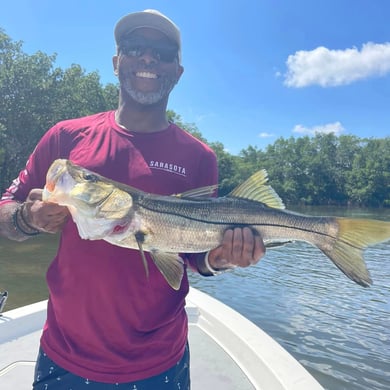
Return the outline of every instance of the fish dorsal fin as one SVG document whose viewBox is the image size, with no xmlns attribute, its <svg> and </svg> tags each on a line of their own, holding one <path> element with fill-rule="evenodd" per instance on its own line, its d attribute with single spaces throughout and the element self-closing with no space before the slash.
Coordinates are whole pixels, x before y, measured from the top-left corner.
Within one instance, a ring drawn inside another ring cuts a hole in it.
<svg viewBox="0 0 390 390">
<path fill-rule="evenodd" d="M 234 189 L 229 195 L 229 197 L 234 197 L 252 200 L 264 203 L 266 206 L 279 209 L 284 209 L 285 206 L 282 200 L 272 187 L 266 184 L 268 180 L 268 173 L 264 169 L 257 172 L 251 176 L 243 183 Z"/>
<path fill-rule="evenodd" d="M 206 186 L 193 189 L 190 190 L 182 193 L 172 195 L 179 198 L 206 198 L 212 196 L 215 192 L 218 187 L 219 186 L 215 184 L 215 185 Z"/>
</svg>

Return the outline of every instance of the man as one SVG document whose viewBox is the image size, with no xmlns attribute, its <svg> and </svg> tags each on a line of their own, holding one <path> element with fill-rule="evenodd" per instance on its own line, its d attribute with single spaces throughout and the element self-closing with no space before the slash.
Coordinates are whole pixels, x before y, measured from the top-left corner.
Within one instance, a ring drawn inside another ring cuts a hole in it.
<svg viewBox="0 0 390 390">
<path fill-rule="evenodd" d="M 190 387 L 187 336 L 187 320 L 184 307 L 189 286 L 186 273 L 178 291 L 172 290 L 148 256 L 149 276 L 147 277 L 138 251 L 114 246 L 102 240 L 95 241 L 81 240 L 66 208 L 41 201 L 41 195 L 47 169 L 56 158 L 65 158 L 109 178 L 138 188 L 144 191 L 167 195 L 217 183 L 217 166 L 215 154 L 205 145 L 167 120 L 166 113 L 169 94 L 182 75 L 180 32 L 174 23 L 157 11 L 148 10 L 124 16 L 115 26 L 116 54 L 113 58 L 114 73 L 118 76 L 120 88 L 118 110 L 59 122 L 45 134 L 30 157 L 24 169 L 3 196 L 0 206 L 0 233 L 8 238 L 21 241 L 43 232 L 54 233 L 61 230 L 61 238 L 57 254 L 47 272 L 49 295 L 47 320 L 42 334 L 34 381 L 34 389 L 78 389 L 88 385 L 88 389 L 124 388 L 129 389 L 185 389 Z M 261 238 L 254 235 L 249 228 L 226 230 L 220 246 L 209 253 L 185 256 L 185 264 L 207 277 L 234 266 L 248 266 L 257 262 L 265 251 Z"/>
</svg>

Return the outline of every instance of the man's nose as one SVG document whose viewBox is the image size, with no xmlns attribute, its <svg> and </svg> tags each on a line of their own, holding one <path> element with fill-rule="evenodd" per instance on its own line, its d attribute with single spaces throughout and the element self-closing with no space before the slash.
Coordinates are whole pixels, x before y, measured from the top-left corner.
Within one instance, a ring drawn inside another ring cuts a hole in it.
<svg viewBox="0 0 390 390">
<path fill-rule="evenodd" d="M 149 48 L 145 48 L 140 56 L 140 59 L 144 60 L 147 64 L 151 63 L 155 63 L 158 62 L 158 58 L 157 58 L 155 53 L 154 53 L 153 49 Z"/>
</svg>

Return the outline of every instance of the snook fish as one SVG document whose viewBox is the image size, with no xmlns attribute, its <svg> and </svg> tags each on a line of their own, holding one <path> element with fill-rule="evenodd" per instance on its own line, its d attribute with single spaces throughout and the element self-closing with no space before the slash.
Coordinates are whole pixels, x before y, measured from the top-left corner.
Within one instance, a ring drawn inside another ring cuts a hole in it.
<svg viewBox="0 0 390 390">
<path fill-rule="evenodd" d="M 344 274 L 357 283 L 365 287 L 369 286 L 372 281 L 363 259 L 363 250 L 368 246 L 390 239 L 390 223 L 376 220 L 310 216 L 294 213 L 284 209 L 283 202 L 272 188 L 267 183 L 267 174 L 265 170 L 259 171 L 225 197 L 209 198 L 210 194 L 215 190 L 215 186 L 206 187 L 171 196 L 164 196 L 146 193 L 126 185 L 113 181 L 74 164 L 68 160 L 60 159 L 53 162 L 48 171 L 43 200 L 67 206 L 82 238 L 92 240 L 103 239 L 117 246 L 139 249 L 147 271 L 144 251 L 148 251 L 157 266 L 171 287 L 175 289 L 179 289 L 184 270 L 183 264 L 178 254 L 204 252 L 217 247 L 220 243 L 223 233 L 227 228 L 249 226 L 262 237 L 267 248 L 295 240 L 307 242 L 319 248 Z"/>
</svg>

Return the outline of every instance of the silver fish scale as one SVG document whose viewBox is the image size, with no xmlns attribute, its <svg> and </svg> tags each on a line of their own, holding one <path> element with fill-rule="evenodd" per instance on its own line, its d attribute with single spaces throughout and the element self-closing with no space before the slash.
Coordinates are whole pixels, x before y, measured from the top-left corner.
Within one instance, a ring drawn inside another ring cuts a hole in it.
<svg viewBox="0 0 390 390">
<path fill-rule="evenodd" d="M 315 217 L 295 213 L 279 208 L 283 204 L 279 201 L 273 202 L 275 195 L 269 188 L 264 190 L 264 171 L 254 175 L 232 192 L 233 197 L 198 199 L 193 197 L 152 195 L 103 177 L 73 164 L 67 160 L 55 160 L 49 170 L 47 176 L 47 188 L 52 188 L 55 184 L 55 190 L 44 192 L 44 200 L 53 201 L 63 205 L 72 206 L 71 211 L 80 231 L 85 232 L 85 236 L 90 239 L 103 239 L 120 246 L 154 252 L 153 258 L 170 285 L 175 289 L 179 288 L 183 269 L 181 263 L 177 263 L 177 256 L 168 256 L 162 252 L 180 253 L 201 252 L 209 250 L 219 245 L 224 231 L 228 228 L 249 226 L 260 234 L 266 245 L 271 242 L 275 244 L 296 240 L 305 241 L 316 246 L 333 261 L 335 265 L 351 279 L 363 286 L 368 287 L 372 282 L 363 258 L 363 250 L 368 246 L 390 239 L 390 223 L 383 221 L 328 217 Z M 86 201 L 80 191 L 72 194 L 72 186 L 64 179 L 64 175 L 72 176 L 74 185 L 85 185 L 84 191 L 88 194 L 99 194 L 100 187 L 111 187 L 113 200 L 104 196 L 99 207 Z M 97 220 L 101 229 L 96 229 Z M 270 207 L 258 200 L 264 200 Z"/>
<path fill-rule="evenodd" d="M 333 241 L 337 232 L 337 225 L 332 218 L 322 217 L 309 217 L 276 209 L 270 208 L 261 203 L 243 199 L 233 198 L 221 198 L 202 200 L 193 200 L 185 201 L 173 198 L 160 200 L 158 196 L 153 199 L 145 198 L 138 203 L 136 213 L 142 222 L 146 232 L 145 241 L 145 249 L 150 250 L 158 249 L 162 251 L 173 252 L 195 252 L 206 251 L 219 245 L 224 231 L 228 228 L 235 227 L 250 226 L 260 234 L 265 242 L 277 240 L 306 240 L 312 242 Z"/>
</svg>

